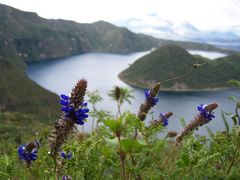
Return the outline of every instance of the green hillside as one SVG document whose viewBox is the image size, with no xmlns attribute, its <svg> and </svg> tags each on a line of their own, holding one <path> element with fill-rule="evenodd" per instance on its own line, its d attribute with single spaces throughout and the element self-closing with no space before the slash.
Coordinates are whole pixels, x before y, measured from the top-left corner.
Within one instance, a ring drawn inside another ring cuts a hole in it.
<svg viewBox="0 0 240 180">
<path fill-rule="evenodd" d="M 48 123 L 50 123 L 58 116 L 60 107 L 58 104 L 59 99 L 58 96 L 46 90 L 35 83 L 28 78 L 24 71 L 18 68 L 11 63 L 0 58 L 0 111 L 5 111 L 18 112 L 35 115 L 36 119 Z"/>
<path fill-rule="evenodd" d="M 231 79 L 235 79 L 240 80 L 240 54 L 233 54 L 225 57 L 212 60 L 207 59 L 200 56 L 194 56 L 188 53 L 187 51 L 180 47 L 175 45 L 166 45 L 150 53 L 134 62 L 130 67 L 119 74 L 120 79 L 129 84 L 133 86 L 144 88 L 149 87 L 152 83 L 156 82 L 160 82 L 170 78 L 178 76 L 183 74 L 190 70 L 194 63 L 197 61 L 203 65 L 199 68 L 195 70 L 188 76 L 162 85 L 161 90 L 199 90 L 208 89 L 223 88 L 228 87 L 227 81 Z"/>
</svg>

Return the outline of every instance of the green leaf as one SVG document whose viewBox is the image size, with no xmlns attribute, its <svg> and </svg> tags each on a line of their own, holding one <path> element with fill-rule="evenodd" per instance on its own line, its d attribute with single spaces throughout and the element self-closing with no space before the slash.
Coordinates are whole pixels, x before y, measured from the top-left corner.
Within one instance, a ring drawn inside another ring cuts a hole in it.
<svg viewBox="0 0 240 180">
<path fill-rule="evenodd" d="M 121 133 L 122 125 L 122 119 L 120 118 L 117 120 L 107 120 L 103 121 L 104 124 L 112 130 L 112 132 L 116 132 L 120 131 Z"/>
<path fill-rule="evenodd" d="M 134 99 L 134 96 L 132 94 L 133 90 L 129 90 L 128 88 L 120 87 L 119 86 L 120 94 L 119 100 L 120 104 L 123 104 L 124 102 L 125 101 L 129 103 L 130 105 L 131 103 L 131 99 Z M 116 97 L 115 92 L 115 88 L 113 88 L 108 94 L 109 96 L 113 98 L 113 100 L 117 100 Z"/>
<path fill-rule="evenodd" d="M 226 131 L 229 132 L 229 125 L 225 116 L 224 112 L 222 111 L 221 110 L 221 114 L 225 127 Z"/>
<path fill-rule="evenodd" d="M 232 116 L 231 117 L 231 118 L 236 126 L 238 123 L 238 115 L 236 114 Z"/>
<path fill-rule="evenodd" d="M 120 143 L 121 150 L 124 152 L 131 152 L 140 150 L 143 146 L 144 145 L 140 144 L 137 140 L 127 139 L 123 139 L 125 140 L 121 140 Z"/>
<path fill-rule="evenodd" d="M 205 126 L 207 130 L 209 135 L 212 137 L 214 137 L 214 134 L 210 128 L 206 125 L 207 126 Z"/>
<path fill-rule="evenodd" d="M 0 178 L 3 179 L 7 179 L 11 177 L 10 175 L 4 172 L 0 171 Z"/>
<path fill-rule="evenodd" d="M 238 103 L 240 100 L 240 99 L 234 96 L 229 96 L 228 99 L 231 100 L 232 100 Z"/>
<path fill-rule="evenodd" d="M 186 123 L 183 117 L 180 117 L 180 123 L 184 128 L 186 125 Z"/>
<path fill-rule="evenodd" d="M 229 80 L 228 83 L 234 85 L 239 86 L 240 88 L 240 81 L 234 80 Z"/>
<path fill-rule="evenodd" d="M 185 152 L 181 154 L 181 158 L 183 163 L 185 164 L 183 165 L 189 165 L 190 161 L 190 157 L 188 152 Z"/>
<path fill-rule="evenodd" d="M 126 117 L 125 120 L 126 118 L 126 123 L 131 126 L 133 126 L 137 128 L 141 128 L 143 122 L 140 120 L 139 119 L 136 115 L 131 113 L 127 113 Z"/>
<path fill-rule="evenodd" d="M 113 139 L 105 138 L 105 141 L 110 145 L 114 147 L 117 147 L 118 145 L 118 139 L 116 138 Z"/>
<path fill-rule="evenodd" d="M 89 99 L 88 100 L 89 103 L 96 104 L 97 102 L 101 102 L 103 99 L 100 95 L 99 91 L 97 90 L 96 90 L 92 92 L 87 92 L 87 95 Z"/>
</svg>

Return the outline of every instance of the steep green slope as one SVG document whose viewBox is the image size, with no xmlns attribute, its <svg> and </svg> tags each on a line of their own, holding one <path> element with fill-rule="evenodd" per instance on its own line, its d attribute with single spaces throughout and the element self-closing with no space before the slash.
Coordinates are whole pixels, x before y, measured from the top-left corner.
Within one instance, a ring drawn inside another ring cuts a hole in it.
<svg viewBox="0 0 240 180">
<path fill-rule="evenodd" d="M 160 82 L 170 78 L 178 76 L 183 74 L 190 70 L 190 69 L 196 61 L 204 65 L 192 72 L 189 76 L 162 85 L 162 90 L 191 90 L 195 89 L 199 90 L 204 89 L 208 89 L 221 88 L 228 87 L 227 81 L 231 79 L 235 79 L 240 80 L 240 54 L 235 54 L 214 60 L 210 60 L 206 58 L 199 56 L 194 56 L 190 55 L 187 51 L 180 47 L 175 45 L 166 45 L 137 60 L 130 67 L 119 74 L 120 79 L 129 84 L 138 87 L 146 88 L 155 82 Z"/>
<path fill-rule="evenodd" d="M 6 111 L 18 112 L 35 115 L 37 119 L 47 123 L 50 123 L 58 116 L 60 107 L 58 104 L 59 99 L 58 96 L 44 89 L 29 79 L 25 73 L 25 72 L 16 67 L 9 62 L 2 59 L 0 59 L 0 109 Z"/>
<path fill-rule="evenodd" d="M 50 20 L 39 17 L 36 13 L 26 12 L 22 11 L 0 4 L 0 39 L 4 44 L 0 49 L 0 55 L 4 55 L 6 50 L 11 51 L 8 53 L 19 57 L 25 61 L 32 61 L 56 58 L 61 58 L 85 52 L 96 51 L 100 51 L 120 53 L 127 53 L 137 51 L 144 51 L 156 46 L 159 44 L 158 40 L 147 36 L 139 36 L 124 28 L 120 28 L 109 23 L 101 21 L 91 24 L 82 24 L 71 21 L 59 20 Z"/>
</svg>

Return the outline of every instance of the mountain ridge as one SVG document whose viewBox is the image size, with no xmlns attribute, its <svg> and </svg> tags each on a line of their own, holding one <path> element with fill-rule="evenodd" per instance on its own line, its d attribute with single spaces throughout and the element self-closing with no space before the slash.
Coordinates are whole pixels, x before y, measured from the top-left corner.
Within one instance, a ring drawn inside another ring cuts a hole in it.
<svg viewBox="0 0 240 180">
<path fill-rule="evenodd" d="M 0 55 L 4 54 L 7 48 L 9 52 L 6 54 L 11 54 L 22 61 L 27 62 L 51 59 L 62 58 L 83 53 L 95 51 L 100 52 L 123 53 L 128 53 L 140 51 L 145 51 L 157 47 L 161 45 L 175 43 L 180 45 L 184 48 L 202 50 L 209 50 L 228 53 L 232 53 L 233 51 L 217 48 L 211 45 L 189 42 L 168 41 L 155 38 L 148 35 L 134 33 L 124 27 L 119 27 L 104 21 L 98 21 L 91 24 L 59 19 L 58 20 L 42 18 L 33 12 L 26 12 L 4 5 L 0 4 L 0 39 L 3 44 L 0 48 Z"/>
</svg>

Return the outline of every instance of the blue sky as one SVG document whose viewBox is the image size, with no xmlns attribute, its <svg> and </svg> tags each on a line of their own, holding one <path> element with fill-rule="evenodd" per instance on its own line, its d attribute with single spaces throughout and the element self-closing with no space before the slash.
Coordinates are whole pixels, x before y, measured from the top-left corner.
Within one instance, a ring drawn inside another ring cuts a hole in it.
<svg viewBox="0 0 240 180">
<path fill-rule="evenodd" d="M 169 21 L 173 23 L 189 22 L 199 29 L 201 30 L 218 29 L 231 29 L 231 27 L 235 27 L 240 25 L 240 0 L 83 0 L 34 0 L 0 0 L 0 3 L 12 6 L 22 10 L 36 12 L 41 16 L 45 18 L 74 20 L 75 21 L 83 23 L 89 23 L 100 20 L 105 20 L 112 23 L 116 23 L 133 18 L 151 21 L 150 14 L 155 14 L 161 19 Z M 152 19 L 153 23 L 161 23 L 160 21 L 156 22 Z"/>
</svg>

